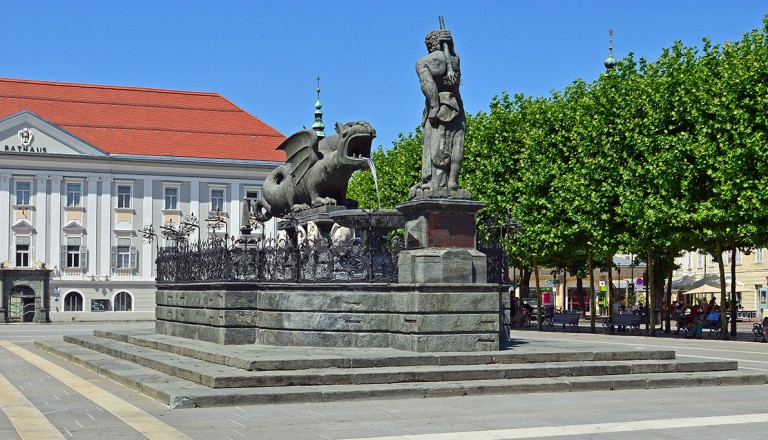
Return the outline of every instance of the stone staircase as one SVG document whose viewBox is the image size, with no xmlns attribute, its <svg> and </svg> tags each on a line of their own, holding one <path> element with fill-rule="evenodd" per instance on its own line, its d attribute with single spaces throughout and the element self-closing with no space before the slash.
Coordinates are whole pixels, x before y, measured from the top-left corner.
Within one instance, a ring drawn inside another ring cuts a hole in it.
<svg viewBox="0 0 768 440">
<path fill-rule="evenodd" d="M 593 351 L 584 350 L 534 351 L 517 348 L 496 352 L 460 353 L 417 353 L 386 349 L 285 347 L 250 345 L 228 346 L 139 331 L 118 333 L 98 331 L 92 336 L 67 336 L 60 343 L 36 342 L 37 347 L 89 369 L 175 408 L 367 399 L 461 396 L 470 395 L 708 386 L 763 384 L 768 383 L 768 376 L 764 373 L 739 370 L 736 361 L 676 360 L 674 351 L 665 350 Z"/>
</svg>

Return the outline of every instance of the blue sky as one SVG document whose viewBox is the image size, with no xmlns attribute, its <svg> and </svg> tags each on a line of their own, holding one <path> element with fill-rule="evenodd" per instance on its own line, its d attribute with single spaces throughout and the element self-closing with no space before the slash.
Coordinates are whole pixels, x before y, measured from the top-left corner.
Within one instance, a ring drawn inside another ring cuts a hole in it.
<svg viewBox="0 0 768 440">
<path fill-rule="evenodd" d="M 312 125 L 317 75 L 321 77 L 324 122 L 331 133 L 334 121 L 367 120 L 379 131 L 375 145 L 389 146 L 400 132 L 409 133 L 420 123 L 423 101 L 414 67 L 415 61 L 426 53 L 423 37 L 438 26 L 438 15 L 443 15 L 462 60 L 462 95 L 469 114 L 487 109 L 492 97 L 505 91 L 541 97 L 562 89 L 577 78 L 593 81 L 604 70 L 602 63 L 608 53 L 608 28 L 614 28 L 614 54 L 618 59 L 632 52 L 653 60 L 676 40 L 699 47 L 704 36 L 718 42 L 740 39 L 742 34 L 761 26 L 768 11 L 768 2 L 755 0 L 660 0 L 410 1 L 225 1 L 180 0 L 84 1 L 5 0 L 3 6 L 5 55 L 1 77 L 217 92 L 287 135 Z"/>
</svg>

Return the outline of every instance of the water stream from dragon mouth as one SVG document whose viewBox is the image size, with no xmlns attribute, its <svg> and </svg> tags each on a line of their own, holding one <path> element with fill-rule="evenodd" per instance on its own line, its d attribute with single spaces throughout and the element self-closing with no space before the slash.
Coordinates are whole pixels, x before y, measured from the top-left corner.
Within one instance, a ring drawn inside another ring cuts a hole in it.
<svg viewBox="0 0 768 440">
<path fill-rule="evenodd" d="M 377 197 L 378 201 L 378 209 L 381 209 L 381 205 L 379 189 L 378 182 L 377 174 L 375 166 L 371 158 L 367 157 L 363 157 L 363 158 L 369 165 L 370 169 L 371 169 L 375 187 Z"/>
</svg>

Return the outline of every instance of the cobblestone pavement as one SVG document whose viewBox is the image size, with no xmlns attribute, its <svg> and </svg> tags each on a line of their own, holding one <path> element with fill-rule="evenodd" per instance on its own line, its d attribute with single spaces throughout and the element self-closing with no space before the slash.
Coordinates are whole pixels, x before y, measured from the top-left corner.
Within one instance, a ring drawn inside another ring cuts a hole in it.
<svg viewBox="0 0 768 440">
<path fill-rule="evenodd" d="M 101 439 L 105 438 L 146 439 L 190 438 L 195 439 L 334 439 L 379 438 L 421 440 L 454 439 L 556 438 L 579 439 L 692 439 L 696 438 L 763 439 L 768 437 L 768 418 L 764 409 L 768 386 L 724 387 L 511 395 L 273 405 L 174 410 L 79 367 L 32 348 L 35 339 L 55 339 L 64 334 L 90 334 L 93 329 L 152 328 L 152 323 L 133 324 L 0 325 L 0 439 Z M 587 347 L 624 350 L 630 347 L 672 348 L 682 357 L 738 360 L 742 368 L 768 371 L 768 344 L 752 342 L 752 334 L 737 341 L 697 340 L 666 336 L 655 337 L 593 334 L 583 327 L 582 333 L 513 330 L 509 349 L 531 351 Z"/>
</svg>

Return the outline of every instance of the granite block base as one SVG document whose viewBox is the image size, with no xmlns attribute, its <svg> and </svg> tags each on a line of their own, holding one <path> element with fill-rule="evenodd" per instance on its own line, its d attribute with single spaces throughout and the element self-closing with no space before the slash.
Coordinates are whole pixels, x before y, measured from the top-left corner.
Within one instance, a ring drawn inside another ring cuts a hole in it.
<svg viewBox="0 0 768 440">
<path fill-rule="evenodd" d="M 223 284 L 167 285 L 157 286 L 156 331 L 162 334 L 224 344 L 244 344 L 259 343 L 269 345 L 330 347 L 391 348 L 418 352 L 477 351 L 499 350 L 499 294 L 495 285 L 467 283 L 353 285 L 321 284 L 272 284 L 227 283 Z"/>
</svg>

